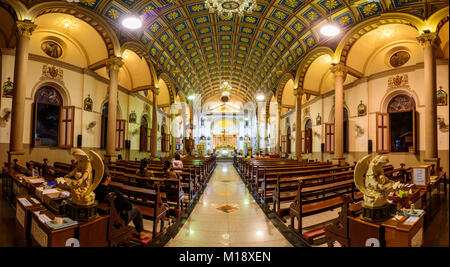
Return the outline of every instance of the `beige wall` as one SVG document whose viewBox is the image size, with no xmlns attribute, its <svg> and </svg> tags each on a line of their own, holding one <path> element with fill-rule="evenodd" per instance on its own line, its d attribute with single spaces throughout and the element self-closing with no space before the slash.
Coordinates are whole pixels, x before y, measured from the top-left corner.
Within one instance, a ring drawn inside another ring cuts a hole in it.
<svg viewBox="0 0 450 267">
<path fill-rule="evenodd" d="M 32 128 L 34 117 L 33 105 L 35 93 L 44 82 L 49 82 L 56 86 L 63 98 L 64 106 L 75 106 L 74 138 L 73 143 L 76 147 L 77 135 L 82 134 L 82 144 L 84 149 L 90 149 L 99 150 L 100 146 L 101 124 L 101 108 L 107 100 L 108 81 L 91 71 L 36 55 L 31 54 L 28 63 L 27 86 L 25 106 L 25 123 L 23 139 L 26 160 L 41 160 L 46 156 L 51 162 L 58 161 L 68 162 L 72 159 L 69 150 L 54 148 L 34 148 L 30 146 L 32 135 Z M 139 132 L 134 135 L 130 133 L 139 128 L 142 115 L 147 113 L 149 120 L 149 127 L 151 127 L 151 115 L 152 103 L 144 97 L 128 93 L 123 87 L 118 93 L 119 110 L 120 114 L 117 118 L 128 120 L 128 115 L 133 109 L 137 115 L 136 124 L 127 123 L 125 135 L 125 139 L 131 140 L 130 159 L 148 157 L 148 153 L 139 153 Z M 7 50 L 3 49 L 1 55 L 1 85 L 6 81 L 8 77 L 14 78 L 14 50 Z M 0 162 L 7 162 L 7 152 L 9 148 L 11 119 L 4 125 L 0 125 Z M 42 80 L 42 70 L 44 65 L 55 66 L 63 70 L 63 81 L 48 79 Z M 83 111 L 83 102 L 89 93 L 93 101 L 93 112 Z M 11 109 L 12 99 L 1 97 L 0 104 L 0 110 Z M 160 126 L 163 118 L 168 116 L 158 109 L 158 121 Z M 95 120 L 96 124 L 94 128 L 87 130 L 87 125 Z M 150 113 L 145 112 L 146 103 L 150 108 Z M 158 153 L 161 149 L 160 140 L 158 142 Z M 119 152 L 125 157 L 126 151 Z M 160 136 L 160 130 L 157 135 Z"/>
<path fill-rule="evenodd" d="M 345 86 L 344 97 L 344 104 L 349 113 L 349 153 L 345 154 L 347 162 L 351 163 L 358 160 L 368 152 L 368 140 L 372 140 L 374 153 L 376 148 L 376 112 L 386 112 L 386 105 L 395 94 L 402 93 L 407 93 L 413 96 L 416 104 L 416 109 L 419 114 L 418 127 L 418 154 L 404 153 L 388 153 L 389 160 L 397 167 L 403 162 L 409 166 L 420 163 L 423 159 L 425 148 L 425 131 L 424 114 L 425 110 L 423 84 L 423 62 L 415 65 L 399 68 L 394 71 L 383 71 L 357 80 Z M 302 105 L 302 130 L 304 130 L 306 119 L 311 117 L 313 125 L 313 154 L 303 156 L 306 158 L 322 160 L 320 144 L 324 142 L 324 123 L 334 121 L 334 115 L 333 90 L 323 96 L 312 99 Z M 445 170 L 449 171 L 449 132 L 444 132 L 438 129 L 438 147 L 441 164 Z M 448 94 L 448 72 L 448 60 L 437 60 L 437 87 L 441 86 Z M 388 89 L 388 78 L 398 74 L 408 74 L 409 87 Z M 445 123 L 449 125 L 449 106 L 438 106 L 438 116 L 444 118 Z M 359 118 L 357 114 L 357 107 L 361 100 L 367 107 L 368 115 Z M 295 123 L 295 111 L 288 115 L 291 126 Z M 355 129 L 356 124 L 364 130 L 363 135 L 357 136 Z M 322 125 L 316 126 L 316 117 L 319 112 L 322 117 Z M 286 118 L 282 118 L 282 134 L 286 134 Z M 323 160 L 332 159 L 333 155 L 328 153 L 324 153 Z M 292 154 L 295 154 L 295 141 L 292 140 Z M 291 137 L 295 137 L 295 132 L 291 132 Z M 309 108 L 309 114 L 304 113 Z"/>
</svg>

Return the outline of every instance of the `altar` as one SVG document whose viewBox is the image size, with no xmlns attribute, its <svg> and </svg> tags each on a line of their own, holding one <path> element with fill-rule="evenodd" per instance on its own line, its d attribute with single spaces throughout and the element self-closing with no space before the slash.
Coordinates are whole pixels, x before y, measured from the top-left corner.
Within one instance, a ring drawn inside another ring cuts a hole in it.
<svg viewBox="0 0 450 267">
<path fill-rule="evenodd" d="M 224 144 L 225 145 L 218 146 L 216 149 L 217 157 L 222 158 L 231 158 L 234 150 L 233 146 Z"/>
</svg>

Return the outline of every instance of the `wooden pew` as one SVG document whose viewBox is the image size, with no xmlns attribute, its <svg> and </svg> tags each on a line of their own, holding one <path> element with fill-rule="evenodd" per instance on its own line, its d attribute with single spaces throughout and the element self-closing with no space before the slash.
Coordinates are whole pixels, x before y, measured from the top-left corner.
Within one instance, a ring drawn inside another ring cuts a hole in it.
<svg viewBox="0 0 450 267">
<path fill-rule="evenodd" d="M 140 209 L 142 213 L 144 219 L 151 220 L 153 223 L 152 238 L 154 239 L 163 234 L 165 230 L 164 226 L 166 214 L 169 209 L 168 205 L 162 200 L 161 195 L 160 188 L 160 184 L 155 183 L 153 188 L 142 188 L 134 186 L 123 184 L 116 182 L 111 182 L 111 186 L 119 190 L 126 198 Z M 158 225 L 160 225 L 159 233 L 158 230 Z"/>
<path fill-rule="evenodd" d="M 301 179 L 298 184 L 298 187 L 294 201 L 290 204 L 290 225 L 297 234 L 302 235 L 302 219 L 307 216 L 330 210 L 342 205 L 343 201 L 340 196 L 344 194 L 350 194 L 352 199 L 353 200 L 362 198 L 362 194 L 356 190 L 355 186 L 352 180 L 349 182 L 345 180 L 340 182 L 326 184 L 308 187 L 304 187 L 304 183 Z M 294 223 L 297 218 L 298 226 L 296 229 Z"/>
<path fill-rule="evenodd" d="M 127 224 L 120 216 L 117 210 L 114 205 L 114 201 L 117 196 L 113 191 L 107 195 L 105 199 L 108 202 L 104 203 L 100 203 L 97 207 L 98 212 L 102 214 L 109 214 L 108 228 L 107 233 L 108 231 L 108 246 L 111 247 L 122 246 L 126 246 L 129 242 L 131 238 L 133 229 L 127 225 Z"/>
</svg>

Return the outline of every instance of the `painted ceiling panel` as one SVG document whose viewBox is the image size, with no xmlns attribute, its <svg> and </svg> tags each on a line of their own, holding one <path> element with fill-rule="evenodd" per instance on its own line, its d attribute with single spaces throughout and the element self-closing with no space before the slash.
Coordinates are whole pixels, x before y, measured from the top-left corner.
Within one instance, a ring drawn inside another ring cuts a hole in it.
<svg viewBox="0 0 450 267">
<path fill-rule="evenodd" d="M 362 1 L 356 0 L 257 0 L 257 5 L 251 14 L 246 13 L 242 18 L 234 14 L 231 18 L 222 17 L 215 13 L 210 13 L 203 0 L 80 0 L 78 5 L 96 13 L 121 34 L 121 41 L 136 40 L 148 50 L 143 53 L 150 56 L 150 59 L 157 69 L 170 73 L 178 88 L 189 94 L 191 89 L 215 93 L 224 81 L 234 81 L 232 89 L 250 97 L 258 90 L 269 92 L 280 77 L 279 71 L 291 71 L 307 52 L 319 45 L 326 43 L 328 39 L 318 35 L 318 30 L 316 26 L 330 19 L 342 26 L 342 31 L 346 31 L 352 26 L 366 19 L 391 11 L 402 11 L 422 16 L 425 5 L 424 1 L 412 0 Z M 128 14 L 140 14 L 144 21 L 144 28 L 134 33 L 127 33 L 121 25 L 121 20 Z M 28 7 L 45 1 L 21 0 Z"/>
</svg>

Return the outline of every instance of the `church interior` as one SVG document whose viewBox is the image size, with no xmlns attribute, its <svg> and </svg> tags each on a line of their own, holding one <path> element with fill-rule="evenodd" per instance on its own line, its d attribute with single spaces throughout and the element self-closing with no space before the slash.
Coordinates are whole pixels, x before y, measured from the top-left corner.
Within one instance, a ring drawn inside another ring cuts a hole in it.
<svg viewBox="0 0 450 267">
<path fill-rule="evenodd" d="M 0 247 L 333 247 L 449 247 L 448 175 L 449 169 L 449 2 L 445 0 L 43 0 L 0 0 L 0 185 Z"/>
</svg>

